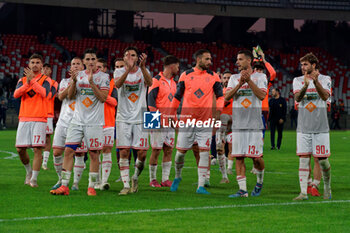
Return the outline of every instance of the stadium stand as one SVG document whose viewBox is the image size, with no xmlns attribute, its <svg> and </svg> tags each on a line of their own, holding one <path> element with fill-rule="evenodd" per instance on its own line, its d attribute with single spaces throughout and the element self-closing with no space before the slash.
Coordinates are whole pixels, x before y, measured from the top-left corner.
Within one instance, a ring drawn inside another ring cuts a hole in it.
<svg viewBox="0 0 350 233">
<path fill-rule="evenodd" d="M 2 36 L 4 44 L 1 52 L 4 62 L 0 64 L 0 81 L 4 78 L 5 74 L 11 74 L 21 77 L 23 73 L 23 69 L 27 64 L 29 55 L 37 51 L 43 55 L 45 62 L 53 64 L 53 78 L 59 81 L 65 76 L 69 67 L 69 60 L 73 55 L 81 56 L 86 47 L 98 48 L 98 54 L 106 59 L 110 65 L 111 73 L 113 69 L 111 65 L 115 58 L 122 57 L 123 49 L 129 46 L 136 46 L 142 51 L 146 51 L 150 45 L 140 41 L 133 43 L 127 43 L 112 39 L 99 39 L 85 38 L 79 41 L 71 40 L 66 37 L 56 37 L 54 44 L 41 44 L 38 40 L 37 36 L 31 35 L 18 35 L 8 34 Z M 337 58 L 321 48 L 306 47 L 302 47 L 291 53 L 284 53 L 275 49 L 269 49 L 264 51 L 276 67 L 277 75 L 273 85 L 281 90 L 281 94 L 285 97 L 289 106 L 293 106 L 294 103 L 292 89 L 292 83 L 293 77 L 298 75 L 299 61 L 300 56 L 308 52 L 313 52 L 320 60 L 321 67 L 320 72 L 331 76 L 334 100 L 343 100 L 346 108 L 350 106 L 350 69 Z M 180 60 L 184 69 L 191 67 L 193 62 L 192 56 L 195 51 L 201 48 L 207 48 L 212 52 L 213 58 L 213 63 L 212 70 L 218 72 L 222 72 L 226 70 L 237 72 L 235 65 L 235 55 L 241 48 L 229 44 L 219 45 L 215 43 L 209 43 L 161 42 L 162 50 L 169 54 L 177 56 Z M 161 54 L 157 49 L 152 48 L 153 57 L 151 63 L 149 60 L 147 66 L 153 75 L 157 73 L 162 69 Z M 59 48 L 62 47 L 69 56 L 65 56 Z"/>
</svg>

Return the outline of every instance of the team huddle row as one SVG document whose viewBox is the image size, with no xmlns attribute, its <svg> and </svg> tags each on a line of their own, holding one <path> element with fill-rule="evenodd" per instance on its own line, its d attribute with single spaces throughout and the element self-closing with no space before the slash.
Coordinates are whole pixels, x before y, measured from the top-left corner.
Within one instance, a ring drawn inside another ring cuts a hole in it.
<svg viewBox="0 0 350 233">
<path fill-rule="evenodd" d="M 232 164 L 235 159 L 236 177 L 240 189 L 229 198 L 248 197 L 244 158 L 252 158 L 257 181 L 250 196 L 258 196 L 262 193 L 265 164 L 263 158 L 263 137 L 262 102 L 268 95 L 268 82 L 264 70 L 265 66 L 253 64 L 254 58 L 252 52 L 245 50 L 238 52 L 236 64 L 239 71 L 238 75 L 226 71 L 221 77 L 209 69 L 212 64 L 211 52 L 205 49 L 198 50 L 194 55 L 196 66 L 182 73 L 177 83 L 173 80 L 179 71 L 179 59 L 171 55 L 163 58 L 164 70 L 152 78 L 146 64 L 147 54 L 139 54 L 136 47 L 129 47 L 124 50 L 123 59 L 116 59 L 113 78 L 108 78 L 106 61 L 97 58 L 95 50 L 87 49 L 84 53 L 83 59 L 77 57 L 72 59 L 68 78 L 62 80 L 59 85 L 50 78 L 49 65 L 43 64 L 41 55 L 34 54 L 29 59 L 29 67 L 24 70 L 25 77 L 19 80 L 14 94 L 14 98 L 21 98 L 21 103 L 16 141 L 16 147 L 26 171 L 25 183 L 33 187 L 37 187 L 37 179 L 41 166 L 46 169 L 51 142 L 49 137 L 52 133 L 53 103 L 56 96 L 63 102 L 53 139 L 54 166 L 58 176 L 58 181 L 49 192 L 54 195 L 69 195 L 69 182 L 74 168 L 74 181 L 71 189 L 76 191 L 84 168 L 84 155 L 88 150 L 90 158 L 89 184 L 87 194 L 95 197 L 97 188 L 104 190 L 111 188 L 108 182 L 112 164 L 111 151 L 115 143 L 120 157 L 118 162 L 123 188 L 118 195 L 125 195 L 138 192 L 138 178 L 144 168 L 149 143 L 152 147 L 149 167 L 150 173 L 150 187 L 170 187 L 170 191 L 176 192 L 181 182 L 185 155 L 188 150 L 193 150 L 198 166 L 198 185 L 196 194 L 210 194 L 206 189 L 209 183 L 210 173 L 210 158 L 209 151 L 213 133 L 215 133 L 219 164 L 222 175 L 221 183 L 229 183 L 227 173 L 232 173 Z M 313 54 L 309 53 L 300 59 L 303 76 L 294 78 L 293 90 L 299 110 L 297 134 L 297 154 L 300 158 L 299 169 L 300 193 L 294 200 L 306 200 L 308 192 L 319 196 L 318 189 L 319 182 L 309 182 L 311 154 L 319 163 L 324 181 L 324 198 L 331 199 L 329 154 L 330 156 L 329 131 L 327 116 L 327 102 L 331 93 L 331 80 L 329 76 L 319 74 L 319 61 Z M 176 120 L 181 102 L 180 120 L 206 121 L 214 116 L 221 121 L 221 128 L 190 127 L 178 130 L 175 161 L 175 177 L 173 181 L 169 181 L 175 137 L 175 128 L 161 127 L 150 132 L 143 128 L 145 109 L 161 114 L 162 122 L 170 122 Z M 130 149 L 137 149 L 137 158 L 135 162 L 135 171 L 130 180 Z M 162 180 L 160 184 L 156 178 L 157 162 L 161 150 L 163 150 L 162 171 Z M 229 144 L 229 171 L 226 167 L 225 143 Z M 34 150 L 33 167 L 26 151 L 31 146 Z M 42 155 L 44 149 L 44 162 Z"/>
</svg>

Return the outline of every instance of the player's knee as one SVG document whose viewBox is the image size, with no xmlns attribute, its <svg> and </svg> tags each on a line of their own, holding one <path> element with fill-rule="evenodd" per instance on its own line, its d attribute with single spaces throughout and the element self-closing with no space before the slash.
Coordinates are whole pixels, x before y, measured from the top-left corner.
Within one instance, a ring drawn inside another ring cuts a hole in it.
<svg viewBox="0 0 350 233">
<path fill-rule="evenodd" d="M 102 153 L 111 153 L 112 149 L 112 147 L 103 147 Z"/>
<path fill-rule="evenodd" d="M 33 148 L 34 154 L 40 153 L 40 155 L 42 151 L 42 147 L 35 147 Z"/>
<path fill-rule="evenodd" d="M 26 149 L 28 148 L 18 147 L 16 149 L 18 154 L 19 154 L 20 157 L 22 157 L 26 156 Z"/>
</svg>

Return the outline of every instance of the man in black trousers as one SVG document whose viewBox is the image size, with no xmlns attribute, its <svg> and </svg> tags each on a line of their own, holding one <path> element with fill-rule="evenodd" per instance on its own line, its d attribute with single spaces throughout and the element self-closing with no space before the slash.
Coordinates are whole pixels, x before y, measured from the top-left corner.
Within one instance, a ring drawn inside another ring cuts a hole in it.
<svg viewBox="0 0 350 233">
<path fill-rule="evenodd" d="M 280 149 L 281 145 L 282 139 L 283 126 L 286 119 L 286 113 L 287 107 L 286 100 L 280 96 L 280 90 L 276 88 L 275 88 L 273 89 L 272 90 L 272 97 L 274 97 L 269 100 L 269 110 L 270 108 L 269 117 L 270 124 L 271 138 L 271 150 L 275 150 L 275 130 L 277 126 L 278 135 L 277 144 L 277 149 Z"/>
</svg>

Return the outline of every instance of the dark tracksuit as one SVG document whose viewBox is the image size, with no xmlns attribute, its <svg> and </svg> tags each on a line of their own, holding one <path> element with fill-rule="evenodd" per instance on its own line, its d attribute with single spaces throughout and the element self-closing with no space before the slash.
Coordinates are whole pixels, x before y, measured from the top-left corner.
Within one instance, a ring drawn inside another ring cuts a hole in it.
<svg viewBox="0 0 350 233">
<path fill-rule="evenodd" d="M 277 146 L 278 150 L 281 147 L 283 127 L 284 123 L 280 124 L 279 121 L 281 118 L 285 123 L 286 119 L 286 115 L 287 107 L 286 100 L 280 96 L 278 99 L 272 98 L 269 101 L 269 107 L 270 111 L 269 112 L 269 116 L 271 136 L 271 147 L 275 148 L 275 132 L 277 126 L 278 133 Z"/>
</svg>

